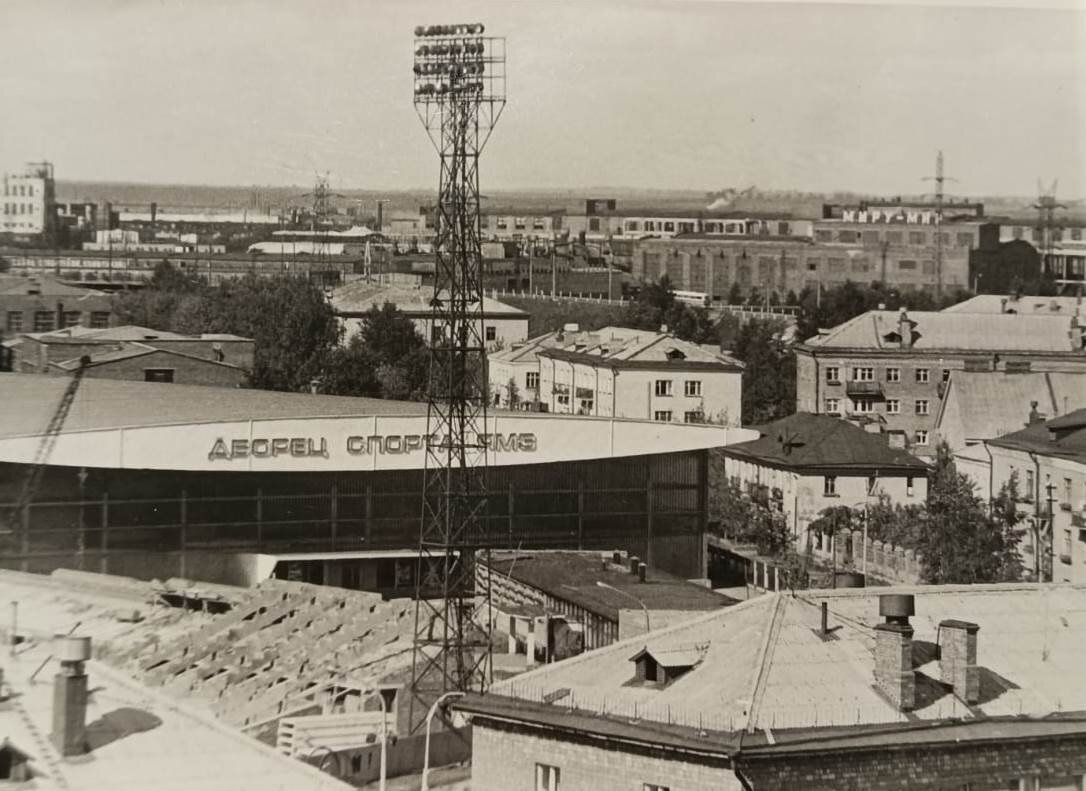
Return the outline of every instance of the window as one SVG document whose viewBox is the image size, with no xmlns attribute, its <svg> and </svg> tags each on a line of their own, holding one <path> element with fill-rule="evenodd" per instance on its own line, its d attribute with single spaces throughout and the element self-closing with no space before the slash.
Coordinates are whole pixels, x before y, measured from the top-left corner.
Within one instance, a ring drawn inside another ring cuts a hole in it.
<svg viewBox="0 0 1086 791">
<path fill-rule="evenodd" d="M 972 234 L 966 233 L 957 233 L 957 246 L 962 247 L 972 247 L 973 239 Z"/>
<path fill-rule="evenodd" d="M 898 267 L 899 271 L 905 271 L 914 270 L 917 268 L 915 260 L 907 260 L 903 259 L 898 261 Z"/>
<path fill-rule="evenodd" d="M 842 258 L 829 258 L 828 263 L 829 273 L 841 273 L 846 271 L 846 261 Z"/>
<path fill-rule="evenodd" d="M 110 313 L 107 311 L 92 311 L 90 319 L 90 327 L 96 329 L 108 328 Z"/>
<path fill-rule="evenodd" d="M 594 231 L 600 231 L 600 223 L 598 218 L 591 218 L 589 221 L 589 230 Z"/>
<path fill-rule="evenodd" d="M 672 422 L 672 411 L 654 411 L 654 420 L 661 422 Z"/>
<path fill-rule="evenodd" d="M 36 311 L 34 315 L 34 326 L 33 328 L 35 332 L 47 332 L 55 329 L 55 314 L 51 311 Z"/>
<path fill-rule="evenodd" d="M 654 221 L 645 221 L 644 228 L 646 232 L 654 231 L 656 230 Z"/>
<path fill-rule="evenodd" d="M 824 476 L 824 496 L 836 496 L 836 476 Z"/>
<path fill-rule="evenodd" d="M 627 221 L 626 226 L 627 230 L 632 231 L 639 231 L 639 222 L 634 220 L 630 220 L 632 221 Z"/>
<path fill-rule="evenodd" d="M 928 442 L 928 431 L 924 430 L 919 430 L 915 432 L 915 444 L 920 445 L 926 445 Z"/>
<path fill-rule="evenodd" d="M 874 380 L 874 369 L 871 367 L 854 367 L 852 370 L 852 381 L 857 382 L 868 382 Z"/>
<path fill-rule="evenodd" d="M 539 390 L 539 372 L 527 372 L 526 377 L 526 388 L 530 390 Z"/>
<path fill-rule="evenodd" d="M 174 369 L 150 369 L 145 369 L 145 382 L 152 382 L 172 383 L 174 380 Z"/>
<path fill-rule="evenodd" d="M 655 385 L 655 395 L 659 397 L 668 397 L 672 395 L 672 380 L 656 380 Z"/>
<path fill-rule="evenodd" d="M 880 233 L 877 230 L 873 231 L 862 231 L 862 240 L 864 244 L 873 245 L 877 245 L 880 241 Z"/>
<path fill-rule="evenodd" d="M 888 244 L 895 245 L 901 245 L 903 238 L 901 231 L 888 231 L 886 235 L 886 240 Z"/>
<path fill-rule="evenodd" d="M 663 222 L 663 230 L 666 232 L 674 232 L 674 222 Z"/>
<path fill-rule="evenodd" d="M 952 372 L 948 369 L 942 369 L 941 379 L 944 384 L 949 381 Z"/>
<path fill-rule="evenodd" d="M 442 327 L 437 325 L 431 326 L 431 345 L 439 345 L 443 339 L 443 334 Z"/>
<path fill-rule="evenodd" d="M 835 366 L 833 367 L 828 367 L 825 369 L 826 377 L 826 382 L 835 384 L 840 382 L 840 369 Z"/>
<path fill-rule="evenodd" d="M 887 399 L 886 404 L 886 410 L 887 414 L 900 414 L 900 401 L 897 399 Z"/>
<path fill-rule="evenodd" d="M 570 401 L 569 385 L 559 383 L 555 383 L 553 389 L 556 399 L 557 404 L 562 405 L 569 405 Z"/>
<path fill-rule="evenodd" d="M 63 327 L 69 327 L 78 326 L 81 321 L 81 311 L 67 311 L 62 314 Z"/>
<path fill-rule="evenodd" d="M 698 410 L 693 411 L 688 411 L 684 412 L 684 423 L 703 423 L 704 421 L 703 413 Z"/>
<path fill-rule="evenodd" d="M 643 791 L 670 791 L 670 788 L 667 786 L 657 784 L 649 783 L 645 783 L 643 787 Z"/>
<path fill-rule="evenodd" d="M 923 245 L 926 241 L 926 234 L 922 231 L 910 231 L 908 234 L 908 243 L 911 245 Z"/>
<path fill-rule="evenodd" d="M 900 376 L 901 372 L 900 368 L 893 367 L 893 368 L 886 368 L 886 381 L 889 383 L 896 383 L 900 382 Z"/>
<path fill-rule="evenodd" d="M 1026 471 L 1026 480 L 1025 491 L 1023 492 L 1025 501 L 1032 502 L 1035 489 L 1035 476 L 1034 471 L 1031 469 Z"/>
<path fill-rule="evenodd" d="M 914 496 L 914 477 L 908 476 L 906 479 L 906 493 L 908 497 Z"/>
<path fill-rule="evenodd" d="M 23 315 L 21 311 L 10 311 L 7 313 L 6 324 L 6 330 L 9 332 L 21 332 L 23 328 Z"/>
<path fill-rule="evenodd" d="M 857 241 L 858 237 L 858 232 L 851 230 L 840 230 L 837 235 L 837 241 L 843 243 L 853 243 Z"/>
<path fill-rule="evenodd" d="M 878 480 L 876 476 L 868 476 L 867 480 L 867 484 L 866 493 L 870 496 L 875 495 L 877 488 L 878 483 L 877 482 Z"/>
<path fill-rule="evenodd" d="M 918 368 L 915 372 L 915 379 L 916 383 L 925 384 L 929 382 L 929 370 L 925 368 Z"/>
<path fill-rule="evenodd" d="M 919 399 L 915 401 L 914 408 L 916 415 L 929 415 L 929 401 L 926 399 Z"/>
<path fill-rule="evenodd" d="M 853 413 L 860 414 L 866 414 L 874 412 L 874 401 L 871 399 L 865 398 L 851 399 Z"/>
<path fill-rule="evenodd" d="M 535 791 L 559 791 L 560 777 L 560 770 L 558 767 L 536 763 L 536 780 Z"/>
<path fill-rule="evenodd" d="M 825 411 L 828 413 L 840 413 L 840 399 L 834 398 L 827 398 L 825 401 Z"/>
<path fill-rule="evenodd" d="M 1066 507 L 1066 510 L 1070 510 L 1072 497 L 1072 480 L 1069 478 L 1063 478 L 1063 500 L 1062 505 Z"/>
<path fill-rule="evenodd" d="M 700 397 L 702 394 L 702 382 L 699 380 L 690 380 L 685 382 L 685 395 L 689 397 Z"/>
<path fill-rule="evenodd" d="M 496 326 L 485 326 L 485 341 L 494 341 L 497 339 Z"/>
</svg>

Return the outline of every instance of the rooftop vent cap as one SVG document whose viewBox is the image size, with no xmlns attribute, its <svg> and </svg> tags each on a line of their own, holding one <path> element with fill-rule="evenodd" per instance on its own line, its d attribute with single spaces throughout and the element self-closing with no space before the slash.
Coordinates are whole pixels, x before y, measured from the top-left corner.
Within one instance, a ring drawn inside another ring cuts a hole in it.
<svg viewBox="0 0 1086 791">
<path fill-rule="evenodd" d="M 887 623 L 893 623 L 908 624 L 910 616 L 915 615 L 915 602 L 913 594 L 884 594 L 879 597 L 879 614 L 885 618 Z"/>
</svg>

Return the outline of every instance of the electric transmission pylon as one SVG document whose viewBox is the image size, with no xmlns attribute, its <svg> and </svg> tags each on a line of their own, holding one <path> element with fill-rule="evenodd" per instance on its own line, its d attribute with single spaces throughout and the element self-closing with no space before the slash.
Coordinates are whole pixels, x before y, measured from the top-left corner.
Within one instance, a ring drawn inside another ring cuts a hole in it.
<svg viewBox="0 0 1086 791">
<path fill-rule="evenodd" d="M 424 26 L 415 29 L 414 106 L 440 158 L 439 194 L 436 214 L 435 279 L 431 308 L 430 362 L 427 433 L 417 574 L 415 631 L 410 718 L 412 730 L 422 723 L 415 711 L 426 712 L 426 703 L 449 691 L 484 691 L 491 677 L 488 547 L 492 545 L 487 520 L 487 404 L 480 231 L 479 157 L 505 104 L 505 39 L 484 36 L 482 24 Z M 484 561 L 476 574 L 476 558 Z"/>
</svg>

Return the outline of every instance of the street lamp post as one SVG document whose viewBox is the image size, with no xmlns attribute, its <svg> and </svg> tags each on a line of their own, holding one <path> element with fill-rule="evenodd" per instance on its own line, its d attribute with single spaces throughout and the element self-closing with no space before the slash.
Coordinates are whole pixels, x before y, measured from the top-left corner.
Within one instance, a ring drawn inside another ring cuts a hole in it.
<svg viewBox="0 0 1086 791">
<path fill-rule="evenodd" d="M 639 605 L 643 612 L 645 617 L 646 633 L 651 632 L 651 624 L 649 611 L 643 601 L 634 595 L 601 581 L 597 581 L 596 585 L 602 588 L 610 590 L 633 600 Z"/>
<path fill-rule="evenodd" d="M 421 785 L 420 791 L 429 791 L 428 772 L 429 770 L 430 742 L 432 718 L 443 701 L 449 698 L 463 696 L 465 693 L 457 691 L 451 691 L 442 695 L 433 703 L 428 712 L 426 720 L 426 727 L 424 747 L 424 762 L 422 770 Z"/>
</svg>

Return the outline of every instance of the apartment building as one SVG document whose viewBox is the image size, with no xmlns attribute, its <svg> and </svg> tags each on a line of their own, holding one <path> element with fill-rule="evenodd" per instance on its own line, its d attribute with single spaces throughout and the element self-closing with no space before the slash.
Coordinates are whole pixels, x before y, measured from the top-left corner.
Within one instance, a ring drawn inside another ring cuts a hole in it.
<svg viewBox="0 0 1086 791">
<path fill-rule="evenodd" d="M 955 455 L 958 467 L 973 478 L 982 496 L 996 495 L 1012 477 L 1016 479 L 1019 512 L 1023 529 L 1020 549 L 1027 570 L 1043 581 L 1086 583 L 1086 407 L 1046 421 L 1037 411 L 1037 401 L 1033 403 L 1025 428 L 983 442 L 983 448 L 967 448 Z"/>
<path fill-rule="evenodd" d="M 877 502 L 882 496 L 899 505 L 921 504 L 926 501 L 929 469 L 925 463 L 902 449 L 890 447 L 885 437 L 829 416 L 798 413 L 757 428 L 761 436 L 757 439 L 716 450 L 723 461 L 720 473 L 730 482 L 748 492 L 760 503 L 784 516 L 800 549 L 810 544 L 813 551 L 829 552 L 829 536 L 807 535 L 807 526 L 819 517 L 824 509 L 837 506 L 858 507 Z"/>
<path fill-rule="evenodd" d="M 47 162 L 30 162 L 21 173 L 5 173 L 3 179 L 3 195 L 0 205 L 0 233 L 21 237 L 52 234 L 54 226 L 56 195 L 56 183 L 53 179 L 53 166 Z"/>
<path fill-rule="evenodd" d="M 1086 588 L 1070 585 L 1003 584 L 823 590 L 768 594 L 494 683 L 485 695 L 470 694 L 452 705 L 473 722 L 472 788 L 478 791 L 529 789 L 540 791 L 696 791 L 966 789 L 1079 789 L 1086 774 L 1086 686 L 1077 682 L 1086 627 L 1074 614 L 1086 606 Z"/>
<path fill-rule="evenodd" d="M 480 215 L 480 231 L 482 238 L 500 241 L 521 240 L 533 238 L 544 240 L 554 240 L 561 234 L 563 227 L 564 209 L 551 209 L 540 211 L 526 211 L 522 209 L 488 207 Z"/>
<path fill-rule="evenodd" d="M 566 334 L 536 345 L 535 353 L 538 367 L 538 401 L 546 412 L 645 419 L 667 422 L 695 423 L 709 421 L 738 426 L 741 412 L 742 363 L 716 350 L 678 339 L 664 328 L 657 332 L 619 327 L 606 327 L 590 333 Z"/>
<path fill-rule="evenodd" d="M 108 327 L 113 317 L 112 296 L 104 292 L 68 285 L 46 276 L 25 277 L 1 276 L 0 281 L 0 333 L 8 337 L 27 332 L 47 332 L 55 329 L 76 326 L 99 329 Z"/>
<path fill-rule="evenodd" d="M 891 443 L 925 456 L 934 453 L 937 420 L 953 371 L 1014 373 L 1047 372 L 1073 373 L 1086 372 L 1086 351 L 1083 325 L 1076 316 L 1007 314 L 1002 315 L 872 310 L 797 345 L 797 411 L 844 416 L 877 424 L 879 430 L 890 434 Z"/>
</svg>

